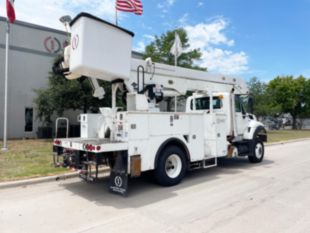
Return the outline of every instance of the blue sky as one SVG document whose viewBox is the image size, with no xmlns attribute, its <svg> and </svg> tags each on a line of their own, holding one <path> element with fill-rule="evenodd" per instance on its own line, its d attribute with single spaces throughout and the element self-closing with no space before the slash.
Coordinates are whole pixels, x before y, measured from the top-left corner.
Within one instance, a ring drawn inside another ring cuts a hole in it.
<svg viewBox="0 0 310 233">
<path fill-rule="evenodd" d="M 176 0 L 173 6 L 169 7 L 166 13 L 162 13 L 159 8 L 155 10 L 158 1 L 149 0 L 145 7 L 145 14 L 143 19 L 139 19 L 139 23 L 132 21 L 133 16 L 127 21 L 121 22 L 125 26 L 132 29 L 136 29 L 138 24 L 143 22 L 153 29 L 139 29 L 140 34 L 137 38 L 144 34 L 159 34 L 168 29 L 172 29 L 180 24 L 179 20 L 185 15 L 186 17 L 185 25 L 196 25 L 200 23 L 204 23 L 209 24 L 219 19 L 223 19 L 228 23 L 222 32 L 228 39 L 234 41 L 234 46 L 228 46 L 224 44 L 214 45 L 214 47 L 231 51 L 235 53 L 244 52 L 247 57 L 247 69 L 239 73 L 247 78 L 256 76 L 264 80 L 268 80 L 278 75 L 310 75 L 310 0 L 304 0 L 293 1 L 285 0 L 262 0 L 256 1 L 234 0 L 214 0 L 196 1 Z"/>
<path fill-rule="evenodd" d="M 144 16 L 137 16 L 133 14 L 124 13 L 120 14 L 120 25 L 134 32 L 135 36 L 133 48 L 142 51 L 145 45 L 149 43 L 154 35 L 160 35 L 166 31 L 179 27 L 184 27 L 189 34 L 192 48 L 202 48 L 203 58 L 200 64 L 208 67 L 210 71 L 234 74 L 247 78 L 256 76 L 262 80 L 269 80 L 278 75 L 301 75 L 310 76 L 310 24 L 309 20 L 310 10 L 310 0 L 260 0 L 254 1 L 236 0 L 142 0 L 144 7 Z M 88 12 L 110 21 L 114 21 L 114 0 L 75 0 L 71 1 L 65 0 L 15 0 L 17 18 L 22 20 L 47 26 L 62 29 L 62 25 L 58 22 L 58 18 L 65 14 L 69 14 L 73 17 L 78 13 L 82 11 Z M 4 15 L 4 0 L 0 5 L 0 14 Z"/>
</svg>

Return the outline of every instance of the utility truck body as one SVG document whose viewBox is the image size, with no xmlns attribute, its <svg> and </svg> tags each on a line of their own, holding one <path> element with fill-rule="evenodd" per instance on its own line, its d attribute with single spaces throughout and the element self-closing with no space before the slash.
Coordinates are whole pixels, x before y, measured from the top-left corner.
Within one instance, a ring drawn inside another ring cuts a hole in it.
<svg viewBox="0 0 310 233">
<path fill-rule="evenodd" d="M 80 170 L 82 179 L 91 180 L 97 177 L 99 166 L 107 165 L 111 168 L 110 191 L 125 195 L 127 191 L 128 177 L 139 177 L 142 172 L 153 171 L 157 182 L 165 186 L 179 184 L 188 169 L 206 168 L 216 166 L 218 157 L 227 157 L 248 156 L 250 162 L 262 162 L 264 155 L 264 143 L 267 139 L 266 131 L 262 123 L 258 122 L 255 116 L 246 112 L 244 101 L 249 94 L 245 82 L 241 79 L 173 66 L 155 63 L 148 59 L 144 60 L 132 59 L 130 53 L 133 33 L 101 20 L 86 13 L 81 13 L 71 23 L 71 43 L 65 50 L 64 59 L 56 64 L 55 71 L 60 72 L 68 79 L 76 79 L 84 76 L 88 77 L 94 88 L 94 97 L 103 98 L 105 93 L 97 80 L 108 81 L 112 83 L 112 108 L 102 107 L 99 114 L 84 114 L 80 115 L 81 133 L 81 138 L 55 138 L 54 143 L 54 160 L 56 165 L 70 166 Z M 183 111 L 178 111 L 177 99 L 185 94 Z M 175 99 L 174 111 L 168 110 L 165 101 L 168 97 L 168 100 Z M 117 93 L 122 93 L 124 104 L 121 108 L 116 105 Z M 92 171 L 95 167 L 95 177 Z"/>
</svg>

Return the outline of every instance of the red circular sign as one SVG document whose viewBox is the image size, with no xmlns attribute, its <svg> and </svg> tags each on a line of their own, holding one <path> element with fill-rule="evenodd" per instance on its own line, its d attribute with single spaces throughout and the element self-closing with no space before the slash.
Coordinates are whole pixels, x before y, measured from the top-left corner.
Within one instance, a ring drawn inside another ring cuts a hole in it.
<svg viewBox="0 0 310 233">
<path fill-rule="evenodd" d="M 72 49 L 75 50 L 78 48 L 79 42 L 79 36 L 77 35 L 75 35 L 72 40 L 71 46 L 72 44 Z"/>
<path fill-rule="evenodd" d="M 44 46 L 46 50 L 47 51 L 52 54 L 58 53 L 61 49 L 61 44 L 59 40 L 55 37 L 50 36 L 48 37 L 44 40 Z"/>
</svg>

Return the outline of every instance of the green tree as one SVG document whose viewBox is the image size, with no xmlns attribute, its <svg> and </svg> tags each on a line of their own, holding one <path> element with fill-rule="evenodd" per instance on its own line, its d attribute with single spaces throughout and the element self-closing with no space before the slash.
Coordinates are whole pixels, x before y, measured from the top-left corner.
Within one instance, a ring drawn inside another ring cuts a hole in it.
<svg viewBox="0 0 310 233">
<path fill-rule="evenodd" d="M 281 76 L 283 77 L 278 76 L 273 80 L 269 82 L 268 86 L 268 90 L 272 96 L 272 100 L 275 105 L 279 105 L 282 113 L 290 113 L 293 119 L 293 129 L 297 129 L 297 118 L 304 116 L 309 112 L 309 97 L 308 95 L 310 94 L 309 89 L 310 85 L 308 80 L 306 80 L 303 76 L 299 76 L 297 79 L 292 76 Z"/>
<path fill-rule="evenodd" d="M 309 118 L 310 116 L 310 79 L 306 79 L 305 85 L 304 88 L 304 93 L 302 93 L 301 100 L 301 104 L 303 108 L 303 111 L 301 115 L 300 114 L 301 128 L 303 123 L 303 122 L 305 118 Z"/>
<path fill-rule="evenodd" d="M 106 106 L 110 106 L 111 102 L 110 83 L 100 82 L 100 83 L 105 89 L 107 93 L 104 99 L 100 100 L 92 96 L 92 88 L 87 78 L 81 78 L 77 80 L 68 80 L 61 75 L 57 75 L 53 73 L 50 73 L 48 79 L 48 87 L 45 89 L 39 89 L 35 90 L 37 96 L 34 101 L 35 101 L 37 108 L 37 117 L 46 124 L 51 124 L 51 117 L 54 113 L 58 116 L 62 116 L 65 110 L 71 109 L 74 110 L 80 110 L 85 113 L 90 112 L 98 112 L 99 107 Z"/>
<path fill-rule="evenodd" d="M 195 62 L 200 60 L 202 55 L 199 49 L 188 50 L 190 46 L 188 37 L 186 31 L 181 28 L 175 30 L 169 31 L 163 34 L 159 37 L 155 35 L 155 39 L 150 44 L 146 46 L 144 56 L 144 58 L 151 57 L 153 62 L 163 63 L 165 64 L 174 65 L 175 60 L 173 55 L 170 52 L 172 46 L 174 42 L 176 32 L 179 35 L 184 51 L 181 56 L 179 56 L 177 61 L 178 65 L 182 67 L 195 69 L 202 70 L 207 70 L 206 68 L 202 68 L 194 64 Z"/>
<path fill-rule="evenodd" d="M 261 81 L 256 77 L 254 77 L 249 80 L 247 84 L 249 88 L 250 92 L 251 95 L 254 101 L 253 110 L 255 115 L 259 117 L 262 116 L 267 116 L 274 115 L 280 111 L 280 107 L 279 105 L 275 105 L 271 100 L 272 99 L 270 94 L 267 89 L 267 84 Z"/>
</svg>

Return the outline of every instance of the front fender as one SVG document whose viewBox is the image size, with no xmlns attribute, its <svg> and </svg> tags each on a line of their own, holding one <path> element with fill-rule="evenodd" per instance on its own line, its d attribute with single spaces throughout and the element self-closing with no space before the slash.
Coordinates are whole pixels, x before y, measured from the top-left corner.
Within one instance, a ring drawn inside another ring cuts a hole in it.
<svg viewBox="0 0 310 233">
<path fill-rule="evenodd" d="M 243 137 L 243 139 L 249 140 L 253 140 L 255 137 L 259 137 L 263 142 L 266 142 L 267 140 L 267 132 L 263 124 L 260 122 L 253 120 L 251 120 L 247 128 L 244 132 Z"/>
</svg>

